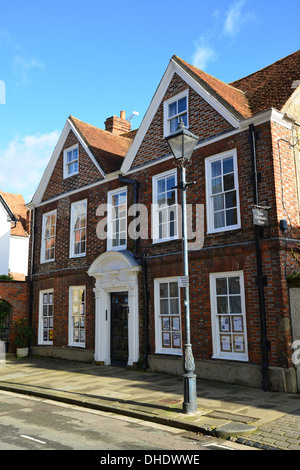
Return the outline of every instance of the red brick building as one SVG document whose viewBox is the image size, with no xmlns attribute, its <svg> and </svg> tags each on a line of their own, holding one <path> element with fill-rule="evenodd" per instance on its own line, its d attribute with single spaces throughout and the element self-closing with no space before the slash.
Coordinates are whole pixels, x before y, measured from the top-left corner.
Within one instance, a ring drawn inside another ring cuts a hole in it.
<svg viewBox="0 0 300 470">
<path fill-rule="evenodd" d="M 299 169 L 299 85 L 300 55 L 299 51 L 235 83 L 226 84 L 176 57 L 172 57 L 139 129 L 132 133 L 124 114 L 107 119 L 105 131 L 70 116 L 66 124 L 30 206 L 32 213 L 32 248 L 29 268 L 33 291 L 32 318 L 35 334 L 33 350 L 45 354 L 96 361 L 100 364 L 141 364 L 154 370 L 182 374 L 184 329 L 182 290 L 178 285 L 178 277 L 183 274 L 180 229 L 180 191 L 176 188 L 180 174 L 164 138 L 177 128 L 179 117 L 199 139 L 187 172 L 188 180 L 196 182 L 188 188 L 187 201 L 191 209 L 189 221 L 196 238 L 189 245 L 191 336 L 197 377 L 294 392 L 300 389 L 299 370 L 292 360 L 293 342 L 299 338 Z M 253 209 L 260 211 L 255 219 Z"/>
</svg>

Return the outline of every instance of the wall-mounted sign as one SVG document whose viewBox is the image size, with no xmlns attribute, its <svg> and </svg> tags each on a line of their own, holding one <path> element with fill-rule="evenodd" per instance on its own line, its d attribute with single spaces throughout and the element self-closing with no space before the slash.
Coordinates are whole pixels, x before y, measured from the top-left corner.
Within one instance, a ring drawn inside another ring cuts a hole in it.
<svg viewBox="0 0 300 470">
<path fill-rule="evenodd" d="M 269 226 L 269 217 L 268 210 L 266 209 L 258 208 L 254 208 L 253 211 L 253 221 L 254 225 L 262 226 L 266 227 Z"/>
<path fill-rule="evenodd" d="M 178 279 L 178 287 L 188 287 L 189 283 L 189 277 L 187 276 L 179 276 Z"/>
</svg>

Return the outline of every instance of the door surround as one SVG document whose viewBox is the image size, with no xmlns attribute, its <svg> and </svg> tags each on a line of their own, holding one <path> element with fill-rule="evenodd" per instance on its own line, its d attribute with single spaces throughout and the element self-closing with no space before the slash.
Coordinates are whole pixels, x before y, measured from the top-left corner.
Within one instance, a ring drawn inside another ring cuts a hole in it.
<svg viewBox="0 0 300 470">
<path fill-rule="evenodd" d="M 95 351 L 94 358 L 95 362 L 106 365 L 111 365 L 111 316 L 110 293 L 128 291 L 128 305 L 129 309 L 128 318 L 128 361 L 127 365 L 132 365 L 139 360 L 139 332 L 138 309 L 138 274 L 141 269 L 139 264 L 128 250 L 120 251 L 108 251 L 102 254 L 93 262 L 88 271 L 88 275 L 95 277 L 95 286 L 93 290 L 95 294 Z"/>
</svg>

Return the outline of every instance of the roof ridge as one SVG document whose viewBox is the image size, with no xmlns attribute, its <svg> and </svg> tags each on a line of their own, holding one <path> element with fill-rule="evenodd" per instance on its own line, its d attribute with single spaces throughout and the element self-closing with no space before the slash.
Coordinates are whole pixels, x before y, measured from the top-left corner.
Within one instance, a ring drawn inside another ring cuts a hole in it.
<svg viewBox="0 0 300 470">
<path fill-rule="evenodd" d="M 221 102 L 235 114 L 238 119 L 249 117 L 251 114 L 249 103 L 245 92 L 221 80 L 189 63 L 174 54 L 172 58 L 178 65 L 180 65 L 186 69 L 188 69 L 188 73 L 193 74 L 202 87 L 210 89 L 208 91 L 217 95 L 217 99 Z"/>
<path fill-rule="evenodd" d="M 232 86 L 230 83 L 227 83 L 211 74 L 199 68 L 192 64 L 190 64 L 186 61 L 178 56 L 174 55 L 173 57 L 178 59 L 178 60 L 182 62 L 188 66 L 192 67 L 198 70 L 202 73 L 221 83 L 222 84 L 232 88 L 237 91 L 243 94 L 245 94 L 243 91 L 237 88 Z"/>
<path fill-rule="evenodd" d="M 71 120 L 75 125 L 77 124 L 73 121 L 76 120 L 86 125 L 106 134 L 107 135 L 111 136 L 113 138 L 117 138 L 121 137 L 122 139 L 131 140 L 130 138 L 124 137 L 121 135 L 111 133 L 111 132 L 94 125 L 81 120 L 80 119 L 75 117 L 75 116 L 70 115 L 68 119 L 72 119 Z"/>
</svg>

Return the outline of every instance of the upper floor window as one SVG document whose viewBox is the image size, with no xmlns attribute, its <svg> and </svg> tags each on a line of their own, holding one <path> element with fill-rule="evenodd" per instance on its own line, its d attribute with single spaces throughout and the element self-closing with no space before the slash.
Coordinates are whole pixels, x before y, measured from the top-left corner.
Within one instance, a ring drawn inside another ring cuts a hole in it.
<svg viewBox="0 0 300 470">
<path fill-rule="evenodd" d="M 78 144 L 77 144 L 64 150 L 64 178 L 66 178 L 79 173 L 79 153 Z"/>
<path fill-rule="evenodd" d="M 83 200 L 72 204 L 71 209 L 71 220 L 70 243 L 70 257 L 84 256 L 86 253 L 86 242 L 87 220 L 87 201 Z"/>
<path fill-rule="evenodd" d="M 188 127 L 188 90 L 185 91 L 168 100 L 164 102 L 164 132 L 165 136 L 170 134 L 177 130 L 178 124 L 181 117 L 186 127 Z"/>
<path fill-rule="evenodd" d="M 127 187 L 108 192 L 108 239 L 107 250 L 114 250 L 125 249 L 127 244 Z"/>
<path fill-rule="evenodd" d="M 240 215 L 239 204 L 238 181 L 237 163 L 236 150 L 227 152 L 206 159 L 206 186 L 207 208 L 207 225 L 209 233 L 230 230 L 240 228 Z"/>
<path fill-rule="evenodd" d="M 50 212 L 43 215 L 42 234 L 41 258 L 41 262 L 46 262 L 55 260 L 55 253 L 56 231 L 56 210 L 51 212 Z"/>
<path fill-rule="evenodd" d="M 177 175 L 176 170 L 172 170 L 153 177 L 153 194 L 152 233 L 153 241 L 157 242 L 175 239 L 178 237 L 178 221 L 177 198 L 177 192 L 175 188 L 177 184 Z"/>
</svg>

